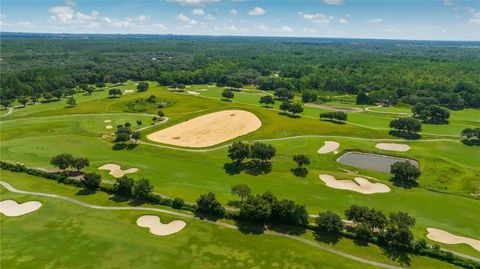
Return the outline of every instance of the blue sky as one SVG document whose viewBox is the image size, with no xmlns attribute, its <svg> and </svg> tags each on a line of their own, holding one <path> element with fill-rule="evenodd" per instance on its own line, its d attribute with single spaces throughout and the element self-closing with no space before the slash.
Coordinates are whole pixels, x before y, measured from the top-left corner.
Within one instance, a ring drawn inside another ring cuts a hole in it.
<svg viewBox="0 0 480 269">
<path fill-rule="evenodd" d="M 428 0 L 424 1 L 402 0 L 378 0 L 374 1 L 362 0 L 279 0 L 259 1 L 237 0 L 149 0 L 145 1 L 83 0 L 49 1 L 1 0 L 0 10 L 1 14 L 1 31 L 68 33 L 120 33 L 230 35 L 285 36 L 333 37 L 407 39 L 452 40 L 480 40 L 480 0 Z"/>
</svg>

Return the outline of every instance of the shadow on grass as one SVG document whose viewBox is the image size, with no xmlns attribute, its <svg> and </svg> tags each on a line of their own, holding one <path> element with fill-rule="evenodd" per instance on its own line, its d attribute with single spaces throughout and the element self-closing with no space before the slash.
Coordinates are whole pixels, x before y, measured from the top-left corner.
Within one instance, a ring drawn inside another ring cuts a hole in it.
<svg viewBox="0 0 480 269">
<path fill-rule="evenodd" d="M 96 192 L 95 190 L 83 189 L 79 189 L 81 190 L 77 191 L 75 195 L 83 196 L 95 194 Z"/>
<path fill-rule="evenodd" d="M 237 220 L 236 219 L 235 224 L 240 232 L 244 234 L 253 234 L 257 235 L 262 234 L 265 232 L 266 228 L 264 224 L 258 223 L 253 223 L 245 221 Z"/>
<path fill-rule="evenodd" d="M 110 200 L 115 202 L 118 203 L 126 202 L 130 200 L 130 198 L 122 196 L 114 195 L 112 196 L 110 196 L 109 199 Z"/>
<path fill-rule="evenodd" d="M 397 137 L 403 138 L 409 140 L 416 140 L 421 138 L 421 135 L 420 135 L 416 133 L 405 132 L 394 130 L 390 130 L 389 133 L 391 135 Z"/>
<path fill-rule="evenodd" d="M 308 175 L 309 171 L 308 172 L 307 168 L 303 167 L 298 167 L 294 168 L 290 169 L 290 170 L 295 176 L 300 177 L 306 177 Z"/>
<path fill-rule="evenodd" d="M 269 224 L 267 228 L 271 230 L 280 233 L 285 234 L 298 236 L 303 234 L 306 232 L 306 228 L 302 227 L 295 226 L 282 224 Z"/>
<path fill-rule="evenodd" d="M 347 123 L 344 121 L 340 121 L 328 119 L 320 119 L 321 121 L 330 122 L 336 124 L 343 125 Z"/>
<path fill-rule="evenodd" d="M 406 180 L 397 179 L 393 177 L 390 180 L 395 186 L 407 189 L 409 189 L 414 188 L 419 186 L 418 182 L 414 180 L 404 181 Z"/>
<path fill-rule="evenodd" d="M 248 174 L 251 175 L 255 176 L 270 173 L 272 170 L 272 166 L 271 162 L 264 162 L 253 160 L 245 163 L 239 163 L 235 162 L 231 163 L 225 163 L 223 167 L 223 168 L 227 174 L 232 175 L 239 174 L 244 171 Z"/>
<path fill-rule="evenodd" d="M 217 220 L 221 218 L 222 217 L 216 216 L 215 216 L 207 214 L 201 212 L 195 211 L 194 213 L 195 217 L 196 217 L 202 220 L 207 220 L 212 222 L 216 222 Z"/>
<path fill-rule="evenodd" d="M 390 259 L 401 264 L 402 265 L 410 265 L 411 259 L 408 254 L 405 251 L 384 247 L 381 246 L 382 252 L 385 255 Z"/>
<path fill-rule="evenodd" d="M 327 244 L 331 244 L 334 245 L 338 243 L 342 237 L 342 235 L 340 234 L 334 234 L 315 230 L 314 232 L 314 236 L 316 240 Z"/>
<path fill-rule="evenodd" d="M 471 146 L 480 146 L 480 139 L 470 139 L 472 140 L 463 139 L 462 142 L 464 145 Z"/>
<path fill-rule="evenodd" d="M 133 143 L 126 143 L 122 142 L 120 143 L 116 143 L 112 146 L 112 150 L 118 151 L 119 150 L 124 150 L 124 149 L 128 150 L 132 150 L 136 148 L 139 144 Z"/>
</svg>

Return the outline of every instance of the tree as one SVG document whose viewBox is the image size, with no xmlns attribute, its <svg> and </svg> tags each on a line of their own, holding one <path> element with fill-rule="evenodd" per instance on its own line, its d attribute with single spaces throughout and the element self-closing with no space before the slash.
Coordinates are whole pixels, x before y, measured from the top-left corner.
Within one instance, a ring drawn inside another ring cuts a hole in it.
<svg viewBox="0 0 480 269">
<path fill-rule="evenodd" d="M 336 214 L 330 211 L 325 211 L 327 212 L 321 212 L 317 218 L 316 217 L 317 230 L 328 233 L 333 234 L 340 234 L 343 230 L 343 223 L 340 217 Z"/>
<path fill-rule="evenodd" d="M 71 106 L 75 106 L 76 105 L 76 101 L 74 97 L 71 97 L 67 99 L 67 102 L 66 100 L 67 105 Z"/>
<path fill-rule="evenodd" d="M 136 131 L 132 133 L 131 138 L 135 141 L 135 145 L 137 142 L 141 137 L 141 136 L 140 132 Z"/>
<path fill-rule="evenodd" d="M 48 100 L 46 101 L 49 102 L 50 102 L 53 97 L 53 95 L 49 92 L 47 92 L 43 94 L 44 99 Z"/>
<path fill-rule="evenodd" d="M 39 99 L 40 97 L 40 94 L 38 93 L 32 93 L 32 96 L 31 94 L 30 98 L 34 105 Z"/>
<path fill-rule="evenodd" d="M 298 205 L 293 201 L 284 199 L 278 202 L 275 201 L 271 202 L 272 213 L 271 220 L 285 224 L 300 225 L 304 225 L 308 224 L 308 213 L 304 205 Z"/>
<path fill-rule="evenodd" d="M 58 102 L 59 100 L 60 102 L 60 100 L 63 95 L 63 90 L 59 89 L 56 90 L 52 92 L 53 97 L 56 97 Z"/>
<path fill-rule="evenodd" d="M 137 123 L 138 128 L 140 128 L 142 124 L 142 121 L 140 120 L 136 120 L 136 125 Z"/>
<path fill-rule="evenodd" d="M 76 92 L 75 90 L 70 88 L 71 89 L 67 89 L 65 92 L 65 96 L 68 96 L 73 97 L 73 96 Z"/>
<path fill-rule="evenodd" d="M 268 144 L 264 144 L 260 142 L 257 142 L 250 146 L 251 158 L 254 159 L 260 160 L 262 162 L 266 162 L 268 161 L 275 156 L 276 151 L 274 147 L 272 145 Z"/>
<path fill-rule="evenodd" d="M 100 186 L 101 180 L 101 176 L 98 174 L 94 172 L 90 173 L 86 173 L 81 180 L 82 183 L 85 189 L 95 191 Z"/>
<path fill-rule="evenodd" d="M 9 105 L 10 105 L 12 101 L 7 99 L 3 99 L 2 97 L 1 104 L 1 105 L 5 107 L 5 109 L 7 109 Z"/>
<path fill-rule="evenodd" d="M 250 196 L 243 202 L 240 205 L 239 217 L 242 219 L 260 223 L 264 223 L 270 218 L 272 210 L 271 205 L 268 201 L 257 195 L 258 196 Z"/>
<path fill-rule="evenodd" d="M 422 103 L 419 103 L 412 107 L 412 112 L 414 116 L 414 117 L 419 118 L 423 121 L 427 123 L 433 123 L 437 124 L 442 123 L 448 123 L 448 120 L 450 116 L 450 113 L 448 109 L 440 106 L 438 105 L 426 105 Z"/>
<path fill-rule="evenodd" d="M 198 212 L 208 214 L 214 216 L 221 217 L 225 214 L 225 210 L 221 204 L 216 198 L 214 193 L 210 192 L 207 194 L 202 194 L 197 200 L 197 210 Z"/>
<path fill-rule="evenodd" d="M 284 101 L 280 104 L 280 108 L 279 106 L 280 110 L 281 110 L 285 112 L 290 110 L 291 104 L 289 101 Z"/>
<path fill-rule="evenodd" d="M 347 219 L 352 221 L 356 224 L 357 224 L 364 221 L 365 219 L 365 215 L 367 214 L 368 210 L 368 208 L 363 206 L 359 206 L 354 204 L 355 205 L 351 205 L 350 208 L 345 211 L 345 215 L 347 218 Z"/>
<path fill-rule="evenodd" d="M 461 135 L 462 137 L 466 137 L 467 140 L 471 140 L 469 139 L 475 136 L 475 132 L 474 129 L 470 128 L 467 128 L 462 130 Z"/>
<path fill-rule="evenodd" d="M 132 193 L 135 198 L 139 200 L 146 200 L 150 195 L 153 189 L 153 187 L 150 183 L 148 179 L 142 178 L 141 179 L 135 182 L 133 187 L 132 189 Z"/>
<path fill-rule="evenodd" d="M 250 189 L 247 185 L 242 184 L 238 184 L 231 187 L 231 193 L 240 197 L 240 202 L 241 202 L 251 194 L 251 190 Z"/>
<path fill-rule="evenodd" d="M 293 161 L 296 162 L 298 167 L 301 168 L 305 165 L 309 165 L 310 164 L 310 160 L 309 157 L 303 154 L 298 154 L 300 155 L 294 155 L 293 157 Z"/>
<path fill-rule="evenodd" d="M 240 141 L 236 142 L 234 142 L 228 149 L 228 157 L 237 163 L 241 163 L 244 159 L 248 158 L 250 154 L 250 146 L 247 144 Z"/>
<path fill-rule="evenodd" d="M 301 104 L 299 103 L 294 103 L 289 106 L 288 111 L 294 114 L 295 115 L 299 113 L 302 113 L 304 110 Z"/>
<path fill-rule="evenodd" d="M 124 127 L 129 128 L 131 127 L 131 123 L 129 122 L 125 122 L 124 125 Z"/>
<path fill-rule="evenodd" d="M 414 134 L 420 132 L 422 128 L 421 129 L 421 124 L 417 119 L 410 117 L 402 117 L 404 118 L 393 119 L 390 123 L 390 128 L 394 129 L 402 133 L 410 134 Z"/>
<path fill-rule="evenodd" d="M 268 95 L 264 95 L 266 96 L 261 96 L 259 102 L 260 104 L 264 104 L 268 109 L 269 105 L 274 105 L 275 102 L 272 96 Z"/>
<path fill-rule="evenodd" d="M 230 99 L 234 98 L 234 94 L 232 90 L 226 89 L 224 89 L 222 93 L 222 97 L 223 97 L 230 101 Z"/>
<path fill-rule="evenodd" d="M 161 120 L 162 119 L 163 119 L 165 115 L 165 113 L 161 110 L 160 109 L 157 113 L 157 114 Z"/>
<path fill-rule="evenodd" d="M 122 177 L 116 179 L 115 183 L 113 185 L 113 192 L 117 195 L 125 197 L 131 197 L 132 195 L 132 190 L 135 183 L 133 179 L 126 176 L 122 176 Z"/>
<path fill-rule="evenodd" d="M 307 91 L 302 93 L 302 101 L 305 103 L 312 103 L 317 101 L 318 97 L 317 93 L 313 91 Z"/>
<path fill-rule="evenodd" d="M 185 204 L 184 200 L 178 197 L 175 197 L 172 202 L 172 207 L 176 209 L 180 209 L 184 207 L 185 205 Z"/>
<path fill-rule="evenodd" d="M 372 105 L 373 103 L 373 101 L 368 95 L 365 91 L 359 91 L 356 98 L 356 104 L 359 105 Z"/>
<path fill-rule="evenodd" d="M 120 96 L 122 95 L 122 91 L 120 89 L 116 88 L 111 88 L 113 89 L 109 89 L 108 94 L 111 96 L 116 97 L 117 95 Z"/>
<path fill-rule="evenodd" d="M 86 158 L 74 158 L 72 161 L 72 162 L 71 166 L 78 170 L 77 171 L 77 172 L 81 172 L 79 171 L 84 168 L 89 166 L 89 160 Z"/>
<path fill-rule="evenodd" d="M 413 246 L 413 242 L 414 238 L 413 234 L 409 228 L 404 226 L 388 225 L 385 231 L 380 234 L 379 238 L 379 242 L 380 242 L 390 248 L 400 250 L 411 250 Z"/>
<path fill-rule="evenodd" d="M 54 166 L 59 168 L 64 171 L 69 167 L 71 166 L 74 159 L 72 155 L 70 154 L 58 154 L 60 155 L 56 155 L 50 160 L 50 164 L 51 164 Z"/>
<path fill-rule="evenodd" d="M 95 88 L 93 87 L 87 87 L 85 90 L 85 92 L 89 95 L 91 95 L 95 90 Z"/>
<path fill-rule="evenodd" d="M 105 83 L 103 82 L 99 82 L 95 84 L 96 87 L 101 89 L 102 91 L 105 86 Z"/>
<path fill-rule="evenodd" d="M 149 84 L 146 82 L 139 82 L 137 86 L 138 93 L 139 92 L 143 92 L 147 91 L 148 87 L 149 89 Z"/>
<path fill-rule="evenodd" d="M 326 119 L 338 121 L 346 121 L 347 119 L 347 114 L 344 112 L 340 111 L 337 111 L 333 112 L 326 112 L 320 113 L 320 118 L 322 119 Z"/>
<path fill-rule="evenodd" d="M 26 107 L 27 102 L 28 104 L 29 99 L 25 97 L 21 97 L 17 99 L 19 103 L 20 103 L 24 106 L 22 107 Z"/>
<path fill-rule="evenodd" d="M 415 184 L 415 180 L 420 176 L 420 170 L 414 165 L 407 161 L 403 161 L 401 162 L 397 162 L 391 165 L 391 171 L 390 171 L 393 176 L 394 180 L 398 183 L 400 183 L 403 185 L 410 186 L 413 184 Z"/>
<path fill-rule="evenodd" d="M 289 90 L 285 88 L 277 88 L 275 91 L 274 95 L 279 99 L 283 101 L 285 101 L 290 100 L 294 98 L 294 93 Z"/>
</svg>

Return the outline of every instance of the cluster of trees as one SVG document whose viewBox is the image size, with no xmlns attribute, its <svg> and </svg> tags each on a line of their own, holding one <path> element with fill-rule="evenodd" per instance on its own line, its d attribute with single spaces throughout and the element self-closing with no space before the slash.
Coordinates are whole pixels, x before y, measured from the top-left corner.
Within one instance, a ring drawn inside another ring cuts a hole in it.
<svg viewBox="0 0 480 269">
<path fill-rule="evenodd" d="M 144 92 L 148 90 L 149 86 L 150 85 L 146 82 L 139 82 L 137 86 L 137 91 L 140 92 Z"/>
<path fill-rule="evenodd" d="M 393 176 L 393 179 L 396 184 L 397 185 L 405 187 L 411 187 L 417 185 L 416 181 L 418 177 L 419 177 L 421 173 L 419 168 L 408 161 L 400 161 L 402 162 L 397 162 L 391 165 L 391 169 L 390 171 Z"/>
<path fill-rule="evenodd" d="M 325 119 L 337 121 L 346 121 L 347 119 L 347 114 L 344 112 L 340 111 L 336 111 L 334 112 L 326 112 L 320 113 L 320 119 Z"/>
<path fill-rule="evenodd" d="M 147 200 L 152 193 L 153 187 L 148 179 L 142 178 L 136 181 L 132 178 L 125 176 L 116 179 L 113 185 L 113 192 L 117 195 L 121 197 L 132 198 L 139 200 Z"/>
<path fill-rule="evenodd" d="M 293 160 L 297 165 L 298 166 L 290 170 L 295 174 L 293 175 L 305 177 L 308 173 L 308 171 L 306 167 L 303 166 L 311 164 L 310 163 L 310 159 L 307 155 L 301 154 L 297 155 L 295 155 L 293 156 Z"/>
<path fill-rule="evenodd" d="M 130 122 L 126 122 L 122 125 L 118 125 L 115 133 L 116 135 L 115 142 L 124 142 L 128 141 L 132 139 L 136 141 L 141 138 L 140 132 L 136 131 L 132 131 Z M 141 121 L 137 121 L 137 125 L 141 125 L 142 123 Z"/>
<path fill-rule="evenodd" d="M 468 145 L 480 145 L 480 128 L 467 128 L 463 130 L 462 129 L 461 136 L 466 138 L 463 141 L 464 143 Z"/>
<path fill-rule="evenodd" d="M 76 169 L 78 173 L 79 172 L 84 168 L 89 166 L 89 161 L 87 158 L 79 157 L 75 157 L 70 154 L 60 154 L 53 156 L 50 161 L 50 164 L 60 169 L 64 172 L 66 172 L 66 169 L 71 168 L 69 167 Z"/>
<path fill-rule="evenodd" d="M 271 104 L 273 106 L 275 103 L 275 101 L 273 97 L 269 95 L 264 95 L 266 96 L 261 96 L 259 100 L 259 103 L 264 105 L 268 108 Z"/>
<path fill-rule="evenodd" d="M 302 113 L 304 109 L 300 103 L 292 103 L 289 101 L 283 101 L 279 107 L 281 111 L 287 112 L 287 111 L 291 113 L 295 116 L 299 113 Z"/>
<path fill-rule="evenodd" d="M 380 211 L 373 208 L 369 208 L 364 206 L 353 205 L 345 211 L 345 217 L 351 222 L 345 224 L 337 214 L 329 211 L 321 212 L 316 220 L 317 225 L 316 229 L 322 232 L 333 234 L 341 234 L 345 228 L 354 233 L 356 238 L 365 241 L 375 241 L 382 245 L 392 249 L 409 251 L 413 250 L 414 242 L 414 237 L 412 231 L 415 224 L 415 219 L 411 216 L 404 212 L 397 212 L 389 214 L 388 217 Z"/>
<path fill-rule="evenodd" d="M 393 130 L 394 131 L 390 133 L 393 135 L 409 138 L 416 138 L 418 137 L 418 133 L 422 130 L 422 126 L 420 121 L 415 118 L 411 117 L 400 117 L 402 118 L 394 119 L 392 120 L 389 125 Z"/>
<path fill-rule="evenodd" d="M 323 92 L 356 94 L 362 92 L 371 100 L 360 103 L 384 103 L 393 104 L 401 102 L 413 105 L 420 103 L 441 105 L 453 109 L 460 109 L 464 107 L 480 107 L 480 81 L 476 76 L 480 72 L 476 50 L 465 47 L 425 43 L 417 41 L 363 41 L 362 50 L 347 40 L 321 43 L 317 40 L 292 39 L 287 42 L 280 38 L 270 39 L 242 39 L 198 37 L 187 39 L 172 37 L 112 38 L 108 37 L 83 39 L 79 37 L 69 37 L 55 38 L 39 36 L 3 36 L 0 96 L 2 103 L 24 97 L 33 99 L 43 95 L 48 100 L 80 85 L 96 84 L 100 89 L 107 83 L 122 83 L 129 79 L 139 81 L 157 81 L 163 85 L 201 84 L 209 83 L 236 88 L 249 84 L 264 90 L 286 89 L 295 92 L 301 92 L 304 102 L 315 101 L 315 93 Z"/>
<path fill-rule="evenodd" d="M 234 92 L 230 89 L 224 89 L 222 92 L 222 97 L 229 101 L 230 101 L 230 99 L 234 98 Z"/>
<path fill-rule="evenodd" d="M 123 94 L 121 90 L 117 88 L 113 88 L 108 90 L 108 94 L 113 97 L 122 96 L 122 94 Z"/>
<path fill-rule="evenodd" d="M 250 158 L 255 162 L 259 162 L 263 163 L 268 162 L 274 157 L 276 153 L 276 149 L 272 145 L 259 142 L 255 142 L 254 144 L 250 144 L 239 141 L 233 143 L 228 149 L 228 157 L 233 161 L 237 163 L 242 163 L 245 159 Z"/>
<path fill-rule="evenodd" d="M 422 103 L 420 103 L 413 106 L 412 109 L 413 116 L 422 120 L 423 122 L 428 123 L 440 124 L 444 123 L 448 123 L 448 120 L 450 116 L 450 112 L 447 108 L 437 105 L 426 105 Z"/>
</svg>

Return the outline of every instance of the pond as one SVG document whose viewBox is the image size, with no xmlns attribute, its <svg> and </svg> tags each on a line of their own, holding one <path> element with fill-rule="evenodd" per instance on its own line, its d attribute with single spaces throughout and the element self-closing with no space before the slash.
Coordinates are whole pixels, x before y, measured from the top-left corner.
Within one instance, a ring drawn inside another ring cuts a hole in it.
<svg viewBox="0 0 480 269">
<path fill-rule="evenodd" d="M 415 166 L 419 168 L 419 164 L 417 161 L 405 158 L 396 157 L 385 155 L 373 154 L 369 153 L 353 152 L 348 152 L 343 155 L 337 159 L 337 162 L 347 165 L 363 169 L 372 170 L 381 172 L 390 173 L 390 168 L 393 163 L 404 161 L 408 161 Z"/>
</svg>

